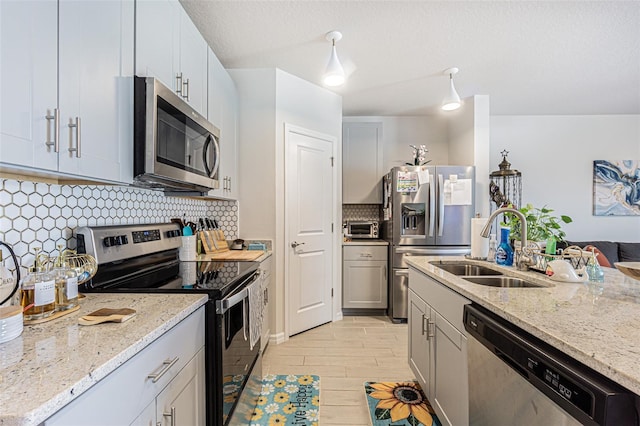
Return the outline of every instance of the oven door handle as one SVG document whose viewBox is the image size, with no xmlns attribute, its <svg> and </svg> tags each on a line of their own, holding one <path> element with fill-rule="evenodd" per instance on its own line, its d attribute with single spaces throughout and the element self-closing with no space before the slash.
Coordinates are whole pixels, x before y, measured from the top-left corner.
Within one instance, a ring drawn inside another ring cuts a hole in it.
<svg viewBox="0 0 640 426">
<path fill-rule="evenodd" d="M 232 307 L 244 301 L 244 299 L 248 297 L 248 292 L 246 288 L 242 289 L 242 290 L 230 297 L 225 299 L 216 301 L 216 314 L 223 314 Z"/>
</svg>

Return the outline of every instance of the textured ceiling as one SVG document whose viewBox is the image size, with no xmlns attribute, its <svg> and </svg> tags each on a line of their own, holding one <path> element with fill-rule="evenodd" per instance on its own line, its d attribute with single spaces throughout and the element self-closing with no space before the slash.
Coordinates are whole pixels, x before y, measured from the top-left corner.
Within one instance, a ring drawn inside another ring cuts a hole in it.
<svg viewBox="0 0 640 426">
<path fill-rule="evenodd" d="M 449 83 L 441 71 L 454 65 L 460 69 L 454 80 L 460 96 L 490 95 L 492 115 L 625 114 L 640 114 L 640 1 L 309 1 L 181 0 L 186 10 L 226 68 L 249 68 L 276 67 L 319 85 L 330 53 L 330 43 L 325 40 L 325 32 L 336 29 L 343 33 L 343 39 L 337 43 L 338 54 L 349 75 L 347 83 L 334 91 L 342 95 L 344 115 L 418 115 L 436 113 Z"/>
</svg>

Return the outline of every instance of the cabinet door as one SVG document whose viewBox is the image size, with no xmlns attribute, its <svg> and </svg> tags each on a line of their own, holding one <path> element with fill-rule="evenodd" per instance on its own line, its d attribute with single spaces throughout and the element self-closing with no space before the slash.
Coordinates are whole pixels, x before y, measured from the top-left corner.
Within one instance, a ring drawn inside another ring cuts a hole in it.
<svg viewBox="0 0 640 426">
<path fill-rule="evenodd" d="M 381 180 L 383 176 L 382 163 L 383 156 L 382 123 L 343 123 L 343 203 L 348 204 L 352 203 L 381 204 L 382 200 Z"/>
<path fill-rule="evenodd" d="M 180 71 L 182 75 L 183 82 L 182 95 L 193 108 L 204 116 L 207 116 L 207 45 L 204 39 L 187 14 L 181 7 L 180 10 L 181 19 L 180 24 Z"/>
<path fill-rule="evenodd" d="M 426 396 L 430 398 L 429 388 L 431 375 L 430 373 L 431 365 L 430 343 L 428 333 L 428 322 L 430 318 L 430 309 L 424 301 L 411 290 L 409 290 L 408 324 L 409 334 L 408 350 L 409 358 L 409 364 Z"/>
<path fill-rule="evenodd" d="M 435 322 L 433 344 L 434 369 L 430 386 L 431 395 L 430 399 L 443 425 L 457 425 L 468 424 L 468 394 L 467 341 L 466 337 L 438 313 L 434 312 Z"/>
<path fill-rule="evenodd" d="M 156 417 L 159 425 L 184 426 L 200 425 L 204 424 L 205 418 L 204 404 L 205 400 L 204 373 L 204 349 L 201 349 L 183 369 L 167 386 L 158 396 L 156 400 Z"/>
<path fill-rule="evenodd" d="M 118 181 L 130 181 L 129 177 L 132 173 L 133 131 L 133 60 L 134 0 L 105 0 L 86 2 L 71 0 L 59 0 L 59 99 L 61 134 L 59 161 L 59 171 L 82 176 Z"/>
<path fill-rule="evenodd" d="M 129 426 L 156 426 L 156 402 L 154 399 L 144 410 Z"/>
<path fill-rule="evenodd" d="M 146 77 L 155 77 L 168 87 L 175 91 L 177 87 L 176 75 L 179 71 L 180 26 L 181 14 L 181 6 L 177 0 L 136 0 L 136 24 L 135 69 L 136 75 Z"/>
<path fill-rule="evenodd" d="M 260 268 L 263 272 L 262 278 L 263 280 L 262 286 L 263 290 L 263 299 L 264 303 L 263 308 L 263 316 L 261 340 L 261 351 L 264 351 L 270 337 L 270 320 L 269 305 L 271 277 L 272 262 L 272 258 L 271 256 L 261 262 Z"/>
<path fill-rule="evenodd" d="M 345 261 L 343 273 L 343 308 L 387 309 L 387 296 L 388 292 L 387 283 L 387 261 Z"/>
<path fill-rule="evenodd" d="M 209 192 L 210 196 L 226 199 L 237 199 L 238 178 L 237 169 L 238 109 L 238 96 L 235 84 L 226 70 L 219 61 L 213 52 L 209 48 L 208 110 L 208 117 L 211 122 L 220 129 L 220 147 L 221 155 L 220 166 L 218 175 L 220 187 Z"/>
<path fill-rule="evenodd" d="M 48 1 L 1 0 L 0 5 L 0 161 L 20 166 L 35 167 L 48 170 L 58 170 L 58 156 L 53 146 L 46 146 L 47 141 L 54 142 L 54 111 L 57 106 L 57 1 Z M 47 120 L 47 116 L 53 117 Z"/>
</svg>

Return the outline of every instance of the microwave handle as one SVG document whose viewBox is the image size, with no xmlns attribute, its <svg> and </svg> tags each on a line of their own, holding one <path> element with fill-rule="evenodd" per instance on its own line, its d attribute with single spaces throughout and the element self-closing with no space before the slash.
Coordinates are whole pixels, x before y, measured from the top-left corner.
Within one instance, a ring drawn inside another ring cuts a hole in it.
<svg viewBox="0 0 640 426">
<path fill-rule="evenodd" d="M 219 145 L 215 138 L 211 135 L 209 135 L 205 143 L 205 146 L 203 150 L 203 161 L 207 175 L 211 178 L 213 178 L 218 170 L 220 157 L 220 150 Z M 208 157 L 208 152 L 211 147 L 211 143 L 212 141 L 215 150 L 214 157 L 215 158 L 213 167 L 209 168 Z"/>
</svg>

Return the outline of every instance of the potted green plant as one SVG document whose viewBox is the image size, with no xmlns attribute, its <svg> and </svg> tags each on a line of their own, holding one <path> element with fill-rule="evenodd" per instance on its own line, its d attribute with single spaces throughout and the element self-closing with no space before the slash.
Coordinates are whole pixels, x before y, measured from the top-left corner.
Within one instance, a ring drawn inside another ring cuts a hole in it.
<svg viewBox="0 0 640 426">
<path fill-rule="evenodd" d="M 526 217 L 527 225 L 527 241 L 546 242 L 551 236 L 557 241 L 563 241 L 566 234 L 562 229 L 562 224 L 567 224 L 572 222 L 571 217 L 565 215 L 557 216 L 551 214 L 555 211 L 546 207 L 539 208 L 535 207 L 531 204 L 527 204 L 518 210 Z M 510 235 L 512 239 L 519 241 L 521 240 L 519 219 L 515 215 L 511 214 L 505 213 L 504 217 L 505 221 L 501 225 L 510 228 Z"/>
</svg>

